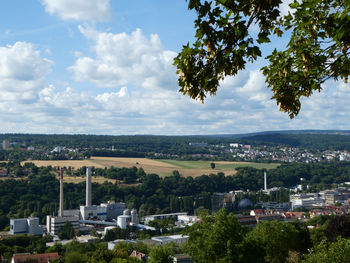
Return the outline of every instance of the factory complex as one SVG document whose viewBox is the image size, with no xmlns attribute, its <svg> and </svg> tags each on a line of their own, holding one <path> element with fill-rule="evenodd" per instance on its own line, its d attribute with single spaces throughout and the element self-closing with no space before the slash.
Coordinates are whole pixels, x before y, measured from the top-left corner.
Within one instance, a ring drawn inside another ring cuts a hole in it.
<svg viewBox="0 0 350 263">
<path fill-rule="evenodd" d="M 139 217 L 135 208 L 131 210 L 126 209 L 125 203 L 117 203 L 113 202 L 103 203 L 99 205 L 92 205 L 91 173 L 91 167 L 86 167 L 86 201 L 84 206 L 80 206 L 80 208 L 73 210 L 64 210 L 63 169 L 60 169 L 60 194 L 58 215 L 56 216 L 47 215 L 46 220 L 46 233 L 52 235 L 57 235 L 60 230 L 68 221 L 75 230 L 81 230 L 92 229 L 91 226 L 116 227 L 124 229 L 130 225 L 138 226 L 143 229 L 145 226 L 139 224 Z M 41 235 L 45 232 L 43 227 L 39 225 L 39 218 L 35 217 L 31 218 L 11 219 L 10 222 L 10 234 L 22 234 L 27 233 L 35 235 Z"/>
</svg>

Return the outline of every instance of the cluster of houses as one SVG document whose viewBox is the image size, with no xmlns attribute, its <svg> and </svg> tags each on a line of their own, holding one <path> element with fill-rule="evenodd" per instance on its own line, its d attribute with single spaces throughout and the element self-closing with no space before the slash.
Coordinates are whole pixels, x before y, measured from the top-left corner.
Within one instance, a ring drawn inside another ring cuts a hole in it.
<svg viewBox="0 0 350 263">
<path fill-rule="evenodd" d="M 250 145 L 244 145 L 236 143 L 231 143 L 229 150 L 233 156 L 243 160 L 248 161 L 259 159 L 260 160 L 271 160 L 287 162 L 303 162 L 307 163 L 316 162 L 336 160 L 345 161 L 350 161 L 350 153 L 346 151 L 335 151 L 329 150 L 313 153 L 305 149 L 300 149 L 296 147 L 275 147 L 270 149 L 267 147 L 262 148 L 255 148 Z"/>
</svg>

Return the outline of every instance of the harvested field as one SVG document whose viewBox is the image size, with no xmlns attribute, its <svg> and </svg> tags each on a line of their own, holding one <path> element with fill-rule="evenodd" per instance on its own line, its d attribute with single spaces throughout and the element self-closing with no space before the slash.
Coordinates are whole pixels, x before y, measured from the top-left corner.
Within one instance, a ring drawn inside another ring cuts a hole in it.
<svg viewBox="0 0 350 263">
<path fill-rule="evenodd" d="M 180 174 L 186 177 L 190 176 L 195 177 L 205 174 L 223 172 L 227 175 L 232 175 L 236 173 L 235 168 L 240 167 L 248 166 L 260 169 L 264 168 L 269 169 L 275 168 L 280 164 L 251 163 L 253 162 L 222 162 L 224 161 L 213 162 L 217 165 L 215 169 L 211 169 L 210 166 L 211 161 L 189 161 L 167 160 L 155 160 L 143 158 L 129 158 L 107 157 L 91 157 L 90 159 L 82 160 L 61 160 L 41 161 L 43 160 L 25 161 L 34 163 L 38 166 L 50 166 L 71 167 L 75 169 L 85 166 L 93 166 L 97 168 L 102 168 L 114 166 L 115 167 L 141 167 L 148 173 L 155 173 L 161 176 L 171 175 L 174 170 L 178 170 Z"/>
<path fill-rule="evenodd" d="M 67 183 L 76 183 L 85 182 L 86 178 L 85 177 L 81 177 L 67 176 L 65 174 L 64 178 L 64 182 Z M 91 179 L 92 183 L 96 183 L 103 184 L 105 181 L 110 182 L 114 184 L 117 180 L 114 179 L 110 179 L 102 177 L 98 177 L 92 176 Z M 59 179 L 59 176 L 57 176 L 57 179 Z"/>
</svg>

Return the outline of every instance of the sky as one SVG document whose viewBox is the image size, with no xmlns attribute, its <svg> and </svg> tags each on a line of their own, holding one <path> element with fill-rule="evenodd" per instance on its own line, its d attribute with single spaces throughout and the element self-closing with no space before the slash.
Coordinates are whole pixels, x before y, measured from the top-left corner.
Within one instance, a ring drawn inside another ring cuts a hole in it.
<svg viewBox="0 0 350 263">
<path fill-rule="evenodd" d="M 179 135 L 230 134 L 277 130 L 326 129 L 349 130 L 350 96 L 349 83 L 329 81 L 323 87 L 323 91 L 303 100 L 300 114 L 292 120 L 284 113 L 280 112 L 276 102 L 271 100 L 272 92 L 267 87 L 260 69 L 267 62 L 261 58 L 234 77 L 228 77 L 221 83 L 216 96 L 208 97 L 203 105 L 178 92 L 176 69 L 173 65 L 173 60 L 184 44 L 193 42 L 195 33 L 194 25 L 195 13 L 187 9 L 186 0 L 136 0 L 130 1 L 112 0 L 12 0 L 3 2 L 0 11 L 0 133 L 83 134 L 131 135 L 136 134 Z M 273 48 L 283 46 L 288 39 L 276 39 L 261 48 L 265 57 Z M 280 5 L 283 12 L 288 11 L 288 1 Z"/>
</svg>

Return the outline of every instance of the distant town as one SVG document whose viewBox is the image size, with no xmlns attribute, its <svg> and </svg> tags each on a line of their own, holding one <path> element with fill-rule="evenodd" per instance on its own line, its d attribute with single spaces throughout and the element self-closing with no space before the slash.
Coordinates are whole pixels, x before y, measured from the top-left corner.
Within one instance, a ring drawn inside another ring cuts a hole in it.
<svg viewBox="0 0 350 263">
<path fill-rule="evenodd" d="M 135 152 L 128 154 L 129 149 L 112 145 L 108 147 L 73 147 L 65 145 L 57 145 L 50 148 L 46 146 L 40 146 L 28 145 L 25 143 L 16 141 L 2 140 L 2 150 L 9 151 L 13 151 L 28 152 L 22 155 L 31 159 L 50 160 L 50 159 L 59 160 L 74 160 L 87 158 L 94 154 L 106 154 L 112 156 L 124 156 L 135 155 L 149 158 L 192 159 L 198 160 L 203 159 L 223 159 L 235 161 L 281 162 L 303 162 L 308 163 L 337 160 L 342 161 L 350 161 L 350 152 L 347 150 L 334 150 L 329 149 L 325 150 L 319 149 L 309 149 L 305 147 L 289 147 L 282 145 L 254 145 L 231 142 L 216 144 L 211 144 L 204 142 L 190 142 L 183 146 L 187 149 L 186 153 L 168 153 L 152 151 Z"/>
</svg>

